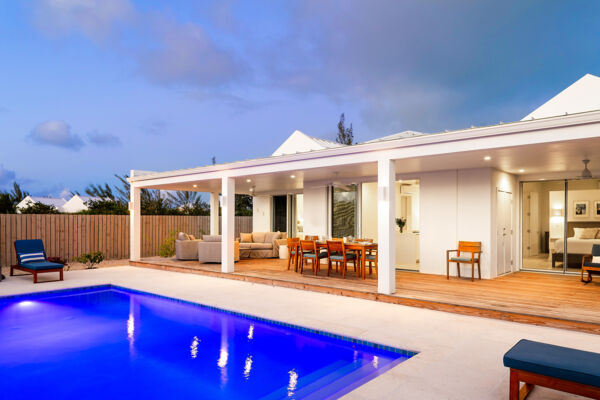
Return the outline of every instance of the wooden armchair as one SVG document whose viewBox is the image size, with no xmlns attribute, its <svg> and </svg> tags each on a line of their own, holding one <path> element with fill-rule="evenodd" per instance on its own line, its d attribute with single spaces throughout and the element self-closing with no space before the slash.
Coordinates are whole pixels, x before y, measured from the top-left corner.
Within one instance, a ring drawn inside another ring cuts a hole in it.
<svg viewBox="0 0 600 400">
<path fill-rule="evenodd" d="M 460 279 L 460 264 L 472 264 L 472 276 L 471 281 L 474 281 L 474 274 L 475 264 L 477 264 L 478 274 L 480 280 L 481 278 L 480 260 L 481 252 L 481 242 L 459 241 L 458 249 L 452 250 L 447 250 L 447 279 L 449 279 L 449 266 L 451 262 L 456 263 L 457 267 L 458 276 Z M 470 253 L 470 255 L 464 255 L 460 253 Z M 454 256 L 451 256 L 451 253 L 458 253 Z"/>
<path fill-rule="evenodd" d="M 590 255 L 586 255 L 582 257 L 581 280 L 582 282 L 587 283 L 592 282 L 592 274 L 600 274 L 600 262 L 595 262 L 600 256 L 600 245 L 594 244 Z M 584 279 L 584 275 L 587 271 L 587 279 Z"/>
</svg>

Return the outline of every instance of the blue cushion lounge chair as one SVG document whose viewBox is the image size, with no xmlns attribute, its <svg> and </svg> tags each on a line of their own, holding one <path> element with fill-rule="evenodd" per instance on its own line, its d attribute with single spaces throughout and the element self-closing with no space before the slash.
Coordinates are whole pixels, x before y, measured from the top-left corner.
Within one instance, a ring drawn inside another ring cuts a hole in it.
<svg viewBox="0 0 600 400">
<path fill-rule="evenodd" d="M 600 257 L 600 245 L 594 244 L 592 247 L 591 255 L 587 255 L 582 258 L 581 278 L 581 282 L 588 283 L 592 281 L 592 274 L 600 274 L 600 263 L 593 263 L 593 257 Z M 584 279 L 585 271 L 588 275 L 587 279 Z"/>
<path fill-rule="evenodd" d="M 515 400 L 524 399 L 536 385 L 591 398 L 600 399 L 600 354 L 558 346 L 522 339 L 504 355 L 504 365 L 510 369 L 510 383 L 509 400 Z M 520 389 L 520 382 L 525 382 L 524 386 Z"/>
<path fill-rule="evenodd" d="M 42 239 L 34 239 L 32 240 L 15 240 L 14 245 L 18 261 L 18 265 L 12 265 L 10 269 L 10 275 L 13 276 L 13 272 L 15 269 L 27 272 L 33 275 L 33 284 L 37 283 L 37 273 L 55 272 L 59 272 L 60 278 L 59 280 L 63 281 L 63 270 L 64 266 L 61 264 L 47 261 L 46 254 Z"/>
</svg>

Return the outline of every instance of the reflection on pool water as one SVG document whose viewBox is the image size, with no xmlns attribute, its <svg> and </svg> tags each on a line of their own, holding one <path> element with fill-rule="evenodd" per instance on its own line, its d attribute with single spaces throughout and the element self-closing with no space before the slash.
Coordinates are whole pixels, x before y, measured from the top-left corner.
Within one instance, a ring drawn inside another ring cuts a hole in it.
<svg viewBox="0 0 600 400">
<path fill-rule="evenodd" d="M 368 344 L 360 344 L 347 338 L 336 338 L 308 330 L 112 286 L 97 287 L 0 299 L 0 375 L 2 379 L 0 398 L 13 399 L 35 398 L 88 399 L 176 399 L 198 398 L 205 399 L 266 399 L 337 398 L 410 357 L 414 353 Z"/>
</svg>

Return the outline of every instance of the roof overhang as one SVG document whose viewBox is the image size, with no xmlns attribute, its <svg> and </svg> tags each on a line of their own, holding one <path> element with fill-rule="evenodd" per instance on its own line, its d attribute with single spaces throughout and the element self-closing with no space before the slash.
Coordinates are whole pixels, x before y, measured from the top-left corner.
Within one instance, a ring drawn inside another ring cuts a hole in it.
<svg viewBox="0 0 600 400">
<path fill-rule="evenodd" d="M 519 173 L 519 169 L 534 170 L 533 161 L 545 159 L 543 168 L 547 168 L 549 162 L 556 162 L 556 168 L 571 170 L 570 165 L 585 156 L 592 158 L 592 165 L 600 165 L 600 159 L 594 159 L 600 147 L 600 111 L 596 111 L 535 120 L 521 121 L 484 127 L 480 127 L 408 138 L 360 144 L 352 146 L 321 150 L 298 154 L 277 156 L 195 168 L 144 174 L 128 179 L 134 187 L 147 187 L 180 190 L 219 191 L 222 177 L 236 177 L 236 192 L 238 187 L 244 192 L 261 177 L 268 175 L 273 187 L 280 187 L 285 190 L 302 188 L 302 182 L 318 181 L 325 176 L 341 178 L 349 174 L 361 177 L 375 176 L 377 161 L 384 158 L 399 160 L 396 168 L 398 173 L 415 173 L 421 171 L 460 168 L 473 168 L 489 166 L 512 173 Z M 483 160 L 484 154 L 492 156 L 494 162 L 486 164 Z M 289 185 L 291 174 L 296 177 L 298 184 Z M 520 165 L 515 165 L 515 159 L 520 159 Z M 569 155 L 564 158 L 561 153 Z"/>
</svg>

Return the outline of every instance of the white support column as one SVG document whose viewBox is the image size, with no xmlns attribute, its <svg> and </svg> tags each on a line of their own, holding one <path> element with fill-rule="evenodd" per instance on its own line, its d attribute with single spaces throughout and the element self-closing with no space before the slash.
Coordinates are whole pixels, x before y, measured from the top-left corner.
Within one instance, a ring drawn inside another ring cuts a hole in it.
<svg viewBox="0 0 600 400">
<path fill-rule="evenodd" d="M 396 288 L 395 273 L 396 273 L 395 266 L 395 161 L 388 159 L 380 159 L 378 162 L 378 292 L 384 294 L 390 294 L 394 293 Z"/>
<path fill-rule="evenodd" d="M 227 273 L 234 272 L 234 244 L 235 202 L 235 182 L 234 178 L 228 177 L 223 177 L 222 180 L 221 203 L 222 223 L 222 245 L 221 266 L 222 272 Z"/>
<path fill-rule="evenodd" d="M 219 235 L 219 193 L 215 192 L 211 192 L 210 195 L 210 235 Z"/>
<path fill-rule="evenodd" d="M 136 187 L 130 186 L 130 202 L 129 206 L 130 216 L 130 260 L 135 261 L 139 261 L 141 258 L 141 189 Z"/>
</svg>

